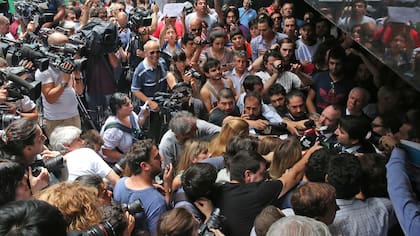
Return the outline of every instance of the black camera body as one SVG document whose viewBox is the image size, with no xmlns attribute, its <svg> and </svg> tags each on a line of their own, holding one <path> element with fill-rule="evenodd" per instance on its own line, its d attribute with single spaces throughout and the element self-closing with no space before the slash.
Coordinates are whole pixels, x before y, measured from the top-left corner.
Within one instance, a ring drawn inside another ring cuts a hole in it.
<svg viewBox="0 0 420 236">
<path fill-rule="evenodd" d="M 14 0 L 15 15 L 22 20 L 26 26 L 31 20 L 35 20 L 37 18 L 39 24 L 41 25 L 47 22 L 53 22 L 54 17 L 54 13 L 48 12 L 48 1 L 46 0 L 33 0 L 29 1 L 21 0 Z"/>
<path fill-rule="evenodd" d="M 143 8 L 139 7 L 132 10 L 132 11 L 130 14 L 129 23 L 128 21 L 128 26 L 133 32 L 137 32 L 137 30 L 139 27 L 146 26 L 150 26 L 152 21 L 152 16 L 151 18 L 152 10 L 147 10 Z"/>
<path fill-rule="evenodd" d="M 198 233 L 199 236 L 214 236 L 215 234 L 208 229 L 220 229 L 221 227 L 221 223 L 223 219 L 223 217 L 220 213 L 220 209 L 219 208 L 215 208 L 212 213 L 207 223 L 200 226 Z"/>
<path fill-rule="evenodd" d="M 121 204 L 121 207 L 123 211 L 127 211 L 132 215 L 136 215 L 134 214 L 139 213 L 145 210 L 142 203 L 140 199 L 138 199 L 130 203 L 126 204 Z"/>
<path fill-rule="evenodd" d="M 93 226 L 92 227 L 81 234 L 77 234 L 77 235 L 88 236 L 117 236 L 114 228 L 119 222 L 104 221 L 100 223 Z M 122 211 L 127 211 L 132 215 L 144 211 L 143 205 L 140 199 L 139 199 L 127 204 L 121 204 Z"/>
<path fill-rule="evenodd" d="M 49 172 L 52 172 L 57 171 L 64 167 L 63 164 L 64 162 L 63 157 L 62 155 L 58 155 L 57 157 L 49 159 L 45 161 L 41 160 L 37 160 L 35 161 L 30 165 L 32 169 L 32 175 L 35 177 L 39 176 L 40 172 L 41 174 L 42 167 L 46 168 Z"/>
<path fill-rule="evenodd" d="M 192 75 L 192 77 L 193 77 L 201 81 L 206 79 L 205 78 L 205 77 L 196 70 L 193 68 L 191 68 L 187 70 L 186 73 L 186 74 L 188 73 Z"/>
<path fill-rule="evenodd" d="M 206 45 L 211 43 L 209 41 L 205 39 L 202 39 L 194 43 L 197 45 L 201 46 L 202 45 Z"/>
<path fill-rule="evenodd" d="M 289 63 L 285 64 L 281 63 L 275 67 L 275 69 L 279 72 L 277 73 L 282 73 L 286 71 L 290 71 L 291 69 L 291 64 Z"/>
</svg>

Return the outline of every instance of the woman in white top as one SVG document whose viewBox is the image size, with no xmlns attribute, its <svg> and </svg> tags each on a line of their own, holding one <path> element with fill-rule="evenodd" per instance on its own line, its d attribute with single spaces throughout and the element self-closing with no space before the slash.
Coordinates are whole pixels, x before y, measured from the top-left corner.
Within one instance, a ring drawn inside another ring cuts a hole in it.
<svg viewBox="0 0 420 236">
<path fill-rule="evenodd" d="M 142 132 L 140 129 L 149 113 L 147 109 L 142 109 L 138 115 L 133 112 L 133 106 L 128 96 L 123 93 L 114 93 L 111 97 L 109 103 L 111 114 L 107 119 L 101 130 L 100 134 L 104 141 L 104 143 L 101 149 L 101 153 L 103 157 L 108 164 L 114 164 L 128 151 L 134 141 L 140 137 Z"/>
</svg>

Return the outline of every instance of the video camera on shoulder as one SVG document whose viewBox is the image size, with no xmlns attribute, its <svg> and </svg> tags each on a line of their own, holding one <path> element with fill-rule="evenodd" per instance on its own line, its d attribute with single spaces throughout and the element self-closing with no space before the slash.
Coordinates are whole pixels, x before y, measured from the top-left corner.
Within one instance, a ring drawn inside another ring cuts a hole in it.
<svg viewBox="0 0 420 236">
<path fill-rule="evenodd" d="M 48 1 L 44 0 L 33 0 L 29 1 L 23 0 L 15 0 L 14 3 L 15 12 L 15 16 L 23 21 L 26 26 L 31 21 L 39 21 L 35 23 L 37 23 L 41 25 L 48 22 L 53 22 L 54 18 L 54 13 L 48 12 L 49 10 L 48 5 Z"/>
<path fill-rule="evenodd" d="M 132 13 L 131 11 L 129 21 L 128 23 L 128 27 L 133 31 L 136 32 L 139 27 L 146 26 L 150 26 L 152 21 L 152 16 L 151 18 L 152 10 L 149 9 L 147 10 L 141 7 L 137 7 L 137 8 L 132 9 Z"/>
</svg>

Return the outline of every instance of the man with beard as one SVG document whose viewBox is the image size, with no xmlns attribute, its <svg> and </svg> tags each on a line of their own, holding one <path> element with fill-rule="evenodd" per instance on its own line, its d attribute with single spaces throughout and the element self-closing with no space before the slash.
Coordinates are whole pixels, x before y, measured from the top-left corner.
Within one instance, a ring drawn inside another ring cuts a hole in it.
<svg viewBox="0 0 420 236">
<path fill-rule="evenodd" d="M 161 157 L 157 148 L 150 139 L 148 140 L 141 140 L 133 144 L 126 156 L 127 162 L 127 166 L 129 166 L 131 173 L 130 177 L 125 177 L 119 180 L 114 188 L 113 199 L 120 204 L 122 203 L 126 204 L 134 201 L 140 199 L 145 210 L 140 214 L 136 214 L 136 223 L 133 235 L 137 235 L 141 233 L 147 232 L 151 235 L 157 235 L 157 223 L 160 215 L 167 211 L 167 204 L 165 201 L 165 197 L 153 186 L 153 180 L 161 171 L 162 157 Z M 167 176 L 169 172 L 169 168 L 165 169 L 164 178 L 164 187 L 169 189 L 168 184 L 165 180 L 169 180 Z M 166 194 L 170 194 L 169 190 Z"/>
<path fill-rule="evenodd" d="M 307 108 L 309 113 L 317 112 L 319 115 L 328 105 L 337 104 L 345 106 L 344 104 L 347 100 L 348 93 L 353 87 L 353 83 L 345 77 L 344 68 L 344 64 L 346 57 L 345 50 L 341 47 L 334 47 L 330 52 L 328 58 L 328 64 L 329 70 L 324 72 L 317 73 L 313 78 L 313 84 L 308 94 L 306 101 Z"/>
</svg>

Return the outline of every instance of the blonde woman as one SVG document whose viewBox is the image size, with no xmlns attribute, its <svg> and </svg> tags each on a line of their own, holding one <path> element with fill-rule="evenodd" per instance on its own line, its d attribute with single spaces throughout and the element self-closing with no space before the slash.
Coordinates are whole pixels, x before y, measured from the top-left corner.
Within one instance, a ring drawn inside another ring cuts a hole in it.
<svg viewBox="0 0 420 236">
<path fill-rule="evenodd" d="M 181 184 L 181 177 L 184 171 L 185 170 L 194 163 L 196 163 L 209 157 L 208 151 L 208 147 L 209 143 L 206 141 L 194 139 L 190 139 L 192 140 L 187 140 L 185 144 L 184 143 L 184 148 L 179 161 L 176 172 L 177 174 L 173 181 L 172 188 L 174 190 L 178 189 Z"/>
<path fill-rule="evenodd" d="M 231 119 L 223 125 L 221 131 L 216 138 L 213 139 L 210 143 L 209 148 L 209 152 L 212 158 L 213 157 L 220 156 L 224 155 L 228 141 L 234 136 L 244 134 L 248 135 L 249 133 L 249 124 L 244 120 L 240 118 L 236 119 Z"/>
</svg>

